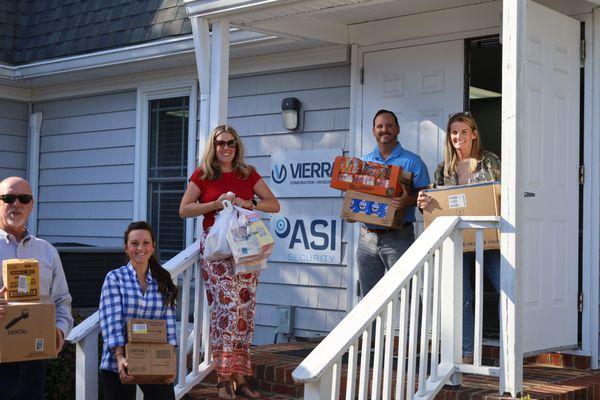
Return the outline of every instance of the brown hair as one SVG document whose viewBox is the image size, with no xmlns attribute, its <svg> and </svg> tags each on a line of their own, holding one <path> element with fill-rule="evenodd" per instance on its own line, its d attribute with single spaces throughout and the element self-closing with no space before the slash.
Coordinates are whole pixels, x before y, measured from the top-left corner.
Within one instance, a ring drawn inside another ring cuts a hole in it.
<svg viewBox="0 0 600 400">
<path fill-rule="evenodd" d="M 234 139 L 236 143 L 236 150 L 234 158 L 232 162 L 233 169 L 244 179 L 248 178 L 251 174 L 252 168 L 245 163 L 244 158 L 244 149 L 239 135 L 233 127 L 228 125 L 219 125 L 212 130 L 207 141 L 200 167 L 202 172 L 200 178 L 204 180 L 212 180 L 220 178 L 222 171 L 215 152 L 215 141 L 217 136 L 225 132 L 229 133 L 234 136 Z"/>
<path fill-rule="evenodd" d="M 158 283 L 158 290 L 162 295 L 164 304 L 168 306 L 175 306 L 178 293 L 178 289 L 174 284 L 171 277 L 171 274 L 160 265 L 155 253 L 153 253 L 148 262 L 150 271 L 154 279 L 156 279 Z M 136 230 L 144 230 L 149 232 L 153 243 L 156 248 L 156 243 L 155 236 L 151 227 L 146 221 L 137 221 L 129 224 L 124 234 L 124 242 L 127 246 L 128 237 L 131 231 Z"/>
<path fill-rule="evenodd" d="M 476 138 L 472 143 L 471 153 L 470 156 L 472 160 L 469 169 L 470 172 L 474 172 L 477 166 L 477 161 L 481 159 L 483 154 L 483 147 L 480 138 L 476 121 L 470 113 L 467 111 L 465 112 L 457 113 L 450 116 L 447 124 L 446 135 L 446 139 L 444 163 L 444 175 L 449 176 L 457 172 L 458 164 L 458 155 L 456 150 L 452 144 L 451 137 L 451 125 L 455 122 L 462 122 L 467 124 L 476 136 Z"/>
</svg>

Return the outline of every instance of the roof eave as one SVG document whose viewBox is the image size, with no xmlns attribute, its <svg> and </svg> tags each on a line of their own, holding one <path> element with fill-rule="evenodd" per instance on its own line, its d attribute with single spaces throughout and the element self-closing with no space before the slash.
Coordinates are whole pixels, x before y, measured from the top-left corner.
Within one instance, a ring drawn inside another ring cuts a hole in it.
<svg viewBox="0 0 600 400">
<path fill-rule="evenodd" d="M 225 17 L 259 9 L 297 2 L 300 0 L 183 0 L 189 17 L 195 16 L 199 17 L 212 18 Z"/>
</svg>

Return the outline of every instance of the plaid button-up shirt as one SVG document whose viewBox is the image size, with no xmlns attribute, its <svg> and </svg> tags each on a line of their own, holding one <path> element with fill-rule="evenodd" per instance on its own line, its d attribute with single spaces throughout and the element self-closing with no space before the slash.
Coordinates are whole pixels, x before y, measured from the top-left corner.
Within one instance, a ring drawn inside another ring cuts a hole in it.
<svg viewBox="0 0 600 400">
<path fill-rule="evenodd" d="M 143 295 L 134 267 L 129 264 L 108 273 L 102 287 L 99 310 L 99 317 L 103 340 L 103 352 L 100 369 L 117 372 L 117 365 L 114 353 L 114 347 L 126 345 L 126 321 L 131 318 L 162 319 L 166 320 L 167 328 L 167 339 L 170 344 L 176 345 L 176 312 L 173 306 L 164 306 L 162 294 L 158 292 L 158 283 L 152 276 L 149 268 L 146 279 L 147 289 Z"/>
</svg>

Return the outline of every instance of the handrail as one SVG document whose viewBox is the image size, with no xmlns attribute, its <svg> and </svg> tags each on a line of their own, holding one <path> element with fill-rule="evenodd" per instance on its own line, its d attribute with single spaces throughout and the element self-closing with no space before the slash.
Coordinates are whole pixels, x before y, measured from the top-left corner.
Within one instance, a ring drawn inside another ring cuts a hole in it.
<svg viewBox="0 0 600 400">
<path fill-rule="evenodd" d="M 297 382 L 305 383 L 317 381 L 328 367 L 346 352 L 348 347 L 354 343 L 371 323 L 372 318 L 382 310 L 402 285 L 406 284 L 425 260 L 432 255 L 431 250 L 441 245 L 443 241 L 448 235 L 460 222 L 460 217 L 438 217 L 433 222 L 404 254 L 375 286 L 325 338 L 293 372 L 293 379 Z M 426 243 L 428 246 L 419 246 Z"/>
<path fill-rule="evenodd" d="M 304 384 L 304 398 L 308 400 L 339 399 L 342 392 L 341 370 L 346 369 L 345 398 L 363 400 L 369 398 L 391 399 L 395 391 L 395 398 L 427 400 L 433 399 L 445 384 L 460 385 L 460 371 L 485 375 L 499 375 L 500 368 L 481 365 L 481 342 L 484 229 L 499 229 L 499 216 L 479 217 L 438 217 L 421 235 L 367 295 L 343 319 L 292 373 L 293 380 Z M 463 229 L 476 229 L 475 302 L 475 350 L 473 364 L 464 364 L 461 356 Z M 395 379 L 393 373 L 395 356 L 398 361 Z M 348 355 L 347 366 L 343 359 L 344 354 Z"/>
<path fill-rule="evenodd" d="M 181 252 L 163 264 L 163 268 L 170 272 L 172 277 L 175 277 L 195 262 L 200 254 L 200 248 L 199 241 L 196 241 Z M 99 316 L 98 311 L 96 311 L 79 324 L 72 329 L 66 340 L 71 343 L 75 344 L 87 336 L 95 332 L 99 326 Z"/>
</svg>

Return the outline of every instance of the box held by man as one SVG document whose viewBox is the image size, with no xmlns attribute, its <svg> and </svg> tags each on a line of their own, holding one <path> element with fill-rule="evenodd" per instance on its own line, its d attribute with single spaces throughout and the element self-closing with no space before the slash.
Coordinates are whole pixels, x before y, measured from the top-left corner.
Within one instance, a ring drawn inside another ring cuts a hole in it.
<svg viewBox="0 0 600 400">
<path fill-rule="evenodd" d="M 2 305 L 5 311 L 4 317 L 0 322 L 0 363 L 27 361 L 57 358 L 54 300 L 49 297 L 43 296 L 37 301 L 26 301 L 12 302 Z"/>
<path fill-rule="evenodd" d="M 424 223 L 426 228 L 438 216 L 500 216 L 500 184 L 497 182 L 488 182 L 456 186 L 441 187 L 434 189 L 429 189 L 425 191 L 432 199 L 428 205 L 423 211 Z M 485 250 L 496 249 L 500 249 L 499 234 L 499 230 L 495 229 L 484 229 L 483 246 Z M 463 251 L 475 251 L 475 229 L 465 229 L 463 237 L 464 242 Z"/>
<path fill-rule="evenodd" d="M 396 228 L 402 226 L 405 211 L 393 205 L 392 198 L 374 195 L 353 191 L 346 191 L 344 198 L 342 207 L 341 218 L 352 221 L 356 221 L 386 227 Z"/>
<path fill-rule="evenodd" d="M 10 301 L 34 301 L 39 299 L 39 262 L 35 259 L 4 259 L 2 266 L 2 274 L 4 285 L 7 289 L 5 293 L 5 300 Z"/>
</svg>

